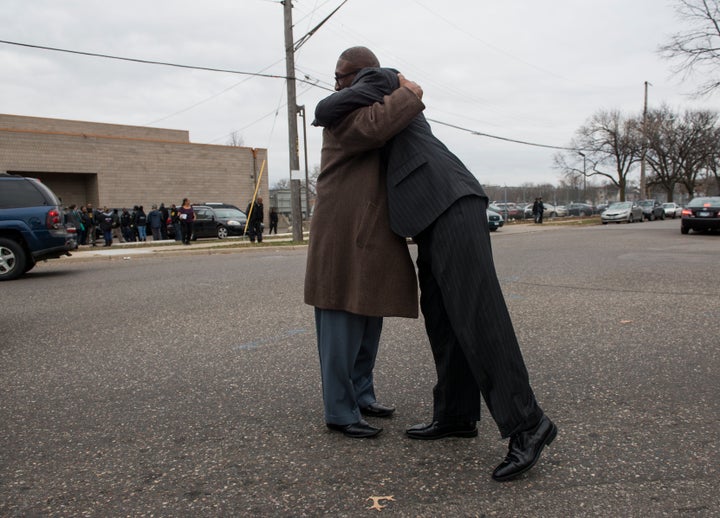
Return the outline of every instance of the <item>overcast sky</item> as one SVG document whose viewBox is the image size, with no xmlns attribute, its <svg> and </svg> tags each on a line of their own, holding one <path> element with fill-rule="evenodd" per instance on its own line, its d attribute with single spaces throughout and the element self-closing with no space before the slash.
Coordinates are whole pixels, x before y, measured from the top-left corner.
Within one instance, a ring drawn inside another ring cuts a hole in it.
<svg viewBox="0 0 720 518">
<path fill-rule="evenodd" d="M 642 113 L 644 82 L 649 80 L 649 108 L 665 103 L 677 109 L 720 109 L 720 97 L 689 98 L 696 81 L 671 75 L 671 64 L 658 56 L 657 48 L 682 27 L 671 0 L 518 0 L 350 0 L 296 53 L 296 73 L 318 86 L 297 83 L 298 104 L 307 106 L 309 123 L 316 103 L 330 92 L 319 87 L 331 88 L 337 55 L 348 46 L 366 45 L 375 51 L 383 65 L 395 67 L 423 87 L 427 118 L 506 138 L 557 146 L 567 146 L 576 130 L 599 109 L 618 109 L 627 113 Z M 269 183 L 289 177 L 285 80 L 132 63 L 0 44 L 0 113 L 189 130 L 193 143 L 227 144 L 234 131 L 247 147 L 269 148 Z M 149 60 L 285 76 L 283 6 L 275 0 L 125 0 L 121 3 L 91 0 L 1 0 L 0 5 L 0 40 Z M 558 181 L 561 173 L 553 168 L 553 150 L 499 141 L 433 123 L 434 132 L 455 152 L 484 184 L 507 185 Z M 295 41 L 301 38 L 342 2 L 338 0 L 296 0 L 293 11 Z M 321 130 L 308 125 L 308 159 L 311 172 L 320 160 Z M 297 126 L 302 143 L 302 121 Z M 302 148 L 299 161 L 304 174 Z"/>
</svg>

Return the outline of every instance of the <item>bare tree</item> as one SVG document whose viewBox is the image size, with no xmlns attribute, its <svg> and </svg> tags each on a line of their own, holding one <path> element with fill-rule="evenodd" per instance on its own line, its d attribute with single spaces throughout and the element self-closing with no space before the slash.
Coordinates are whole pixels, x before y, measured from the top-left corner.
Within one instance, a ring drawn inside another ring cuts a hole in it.
<svg viewBox="0 0 720 518">
<path fill-rule="evenodd" d="M 228 138 L 227 144 L 228 146 L 241 147 L 244 145 L 244 140 L 242 136 L 237 131 L 233 131 Z"/>
<path fill-rule="evenodd" d="M 712 174 L 714 181 L 714 190 L 708 186 L 708 194 L 720 195 L 720 128 L 715 128 L 715 135 L 712 141 L 714 145 L 712 146 L 708 168 L 708 175 Z"/>
<path fill-rule="evenodd" d="M 308 188 L 310 194 L 313 198 L 316 194 L 316 187 L 317 179 L 320 173 L 320 167 L 316 164 L 308 178 L 309 182 Z M 287 178 L 282 178 L 273 183 L 272 189 L 290 189 L 290 180 Z M 302 189 L 305 189 L 306 185 L 305 178 L 300 179 Z"/>
<path fill-rule="evenodd" d="M 591 117 L 585 125 L 578 129 L 570 147 L 579 151 L 562 151 L 555 156 L 555 167 L 560 169 L 566 174 L 582 174 L 588 177 L 597 176 L 608 178 L 619 190 L 620 200 L 624 202 L 628 183 L 628 177 L 635 165 L 640 161 L 642 152 L 641 125 L 638 119 L 625 117 L 617 110 L 600 111 Z M 580 152 L 584 154 L 584 169 L 580 166 L 583 162 Z"/>
<path fill-rule="evenodd" d="M 290 183 L 289 179 L 285 178 L 281 178 L 274 183 L 272 187 L 273 190 L 278 189 L 289 189 L 290 187 Z"/>
<path fill-rule="evenodd" d="M 675 187 L 680 180 L 682 173 L 681 162 L 681 148 L 683 148 L 683 137 L 677 130 L 677 115 L 670 110 L 666 105 L 659 109 L 650 111 L 647 115 L 646 124 L 646 136 L 647 150 L 645 158 L 652 171 L 652 175 L 648 179 L 648 186 L 660 186 L 666 191 L 667 201 L 673 201 Z"/>
<path fill-rule="evenodd" d="M 687 111 L 682 115 L 673 113 L 667 106 L 649 112 L 646 132 L 648 149 L 646 159 L 654 174 L 649 181 L 649 185 L 659 185 L 666 191 L 668 202 L 673 200 L 675 185 L 679 183 L 685 186 L 689 193 L 694 192 L 701 174 L 707 173 L 713 162 L 717 147 L 716 137 L 717 131 L 716 127 L 718 116 L 714 111 Z"/>
<path fill-rule="evenodd" d="M 320 165 L 315 165 L 312 170 L 311 174 L 309 176 L 309 184 L 307 187 L 312 197 L 316 197 L 317 193 L 317 180 L 320 173 Z"/>
<path fill-rule="evenodd" d="M 699 95 L 706 95 L 720 87 L 720 0 L 677 0 L 678 4 L 676 10 L 680 18 L 688 23 L 688 28 L 682 32 L 674 34 L 668 43 L 660 47 L 659 51 L 662 56 L 677 63 L 673 70 L 677 74 L 681 74 L 686 77 L 694 72 L 708 78 L 695 92 Z"/>
</svg>

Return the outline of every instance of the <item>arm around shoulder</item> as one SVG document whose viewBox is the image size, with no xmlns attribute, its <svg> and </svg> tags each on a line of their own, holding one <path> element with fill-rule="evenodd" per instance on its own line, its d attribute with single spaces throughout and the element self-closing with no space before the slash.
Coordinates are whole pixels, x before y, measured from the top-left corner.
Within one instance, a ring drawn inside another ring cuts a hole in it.
<svg viewBox="0 0 720 518">
<path fill-rule="evenodd" d="M 384 98 L 383 102 L 356 110 L 346 117 L 341 123 L 329 130 L 347 150 L 360 152 L 381 147 L 389 140 L 409 125 L 413 118 L 422 112 L 425 107 L 419 96 L 408 87 L 400 87 Z"/>
</svg>

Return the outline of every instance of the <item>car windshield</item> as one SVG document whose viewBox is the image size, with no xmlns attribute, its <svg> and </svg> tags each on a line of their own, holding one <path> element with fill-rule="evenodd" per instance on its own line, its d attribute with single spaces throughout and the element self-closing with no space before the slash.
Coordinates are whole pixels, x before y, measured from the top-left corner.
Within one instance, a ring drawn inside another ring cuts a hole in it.
<svg viewBox="0 0 720 518">
<path fill-rule="evenodd" d="M 647 200 L 639 202 L 639 205 L 644 206 L 650 206 L 654 205 L 654 201 L 650 200 Z"/>
<path fill-rule="evenodd" d="M 688 207 L 698 207 L 711 206 L 715 207 L 720 206 L 720 197 L 712 196 L 714 197 L 703 197 L 695 198 L 688 203 Z"/>
<path fill-rule="evenodd" d="M 215 212 L 218 218 L 227 219 L 245 219 L 245 214 L 241 211 L 236 209 L 228 208 L 214 208 Z"/>
<path fill-rule="evenodd" d="M 676 204 L 672 203 L 665 203 L 662 205 L 664 208 L 671 207 L 672 207 Z"/>
<path fill-rule="evenodd" d="M 632 202 L 617 202 L 612 204 L 608 207 L 608 211 L 609 210 L 628 209 L 632 207 Z"/>
</svg>

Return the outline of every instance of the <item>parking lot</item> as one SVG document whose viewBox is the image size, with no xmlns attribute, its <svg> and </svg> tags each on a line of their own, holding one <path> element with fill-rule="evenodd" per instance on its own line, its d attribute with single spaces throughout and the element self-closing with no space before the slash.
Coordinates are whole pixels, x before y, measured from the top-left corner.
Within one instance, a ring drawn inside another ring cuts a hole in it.
<svg viewBox="0 0 720 518">
<path fill-rule="evenodd" d="M 435 370 L 421 319 L 386 319 L 375 375 L 378 399 L 399 408 L 392 420 L 373 419 L 385 431 L 375 440 L 351 440 L 324 427 L 312 308 L 302 303 L 305 250 L 303 246 L 201 247 L 109 255 L 95 252 L 40 264 L 24 278 L 0 285 L 0 516 L 373 516 L 379 513 L 400 516 L 717 516 L 720 455 L 720 352 L 717 325 L 720 315 L 720 286 L 717 280 L 720 235 L 681 234 L 678 219 L 627 225 L 507 225 L 491 236 L 496 265 L 539 402 L 559 427 L 559 436 L 528 476 L 504 485 L 492 481 L 489 474 L 507 450 L 485 408 L 478 438 L 414 442 L 403 437 L 406 426 L 430 419 Z"/>
</svg>

